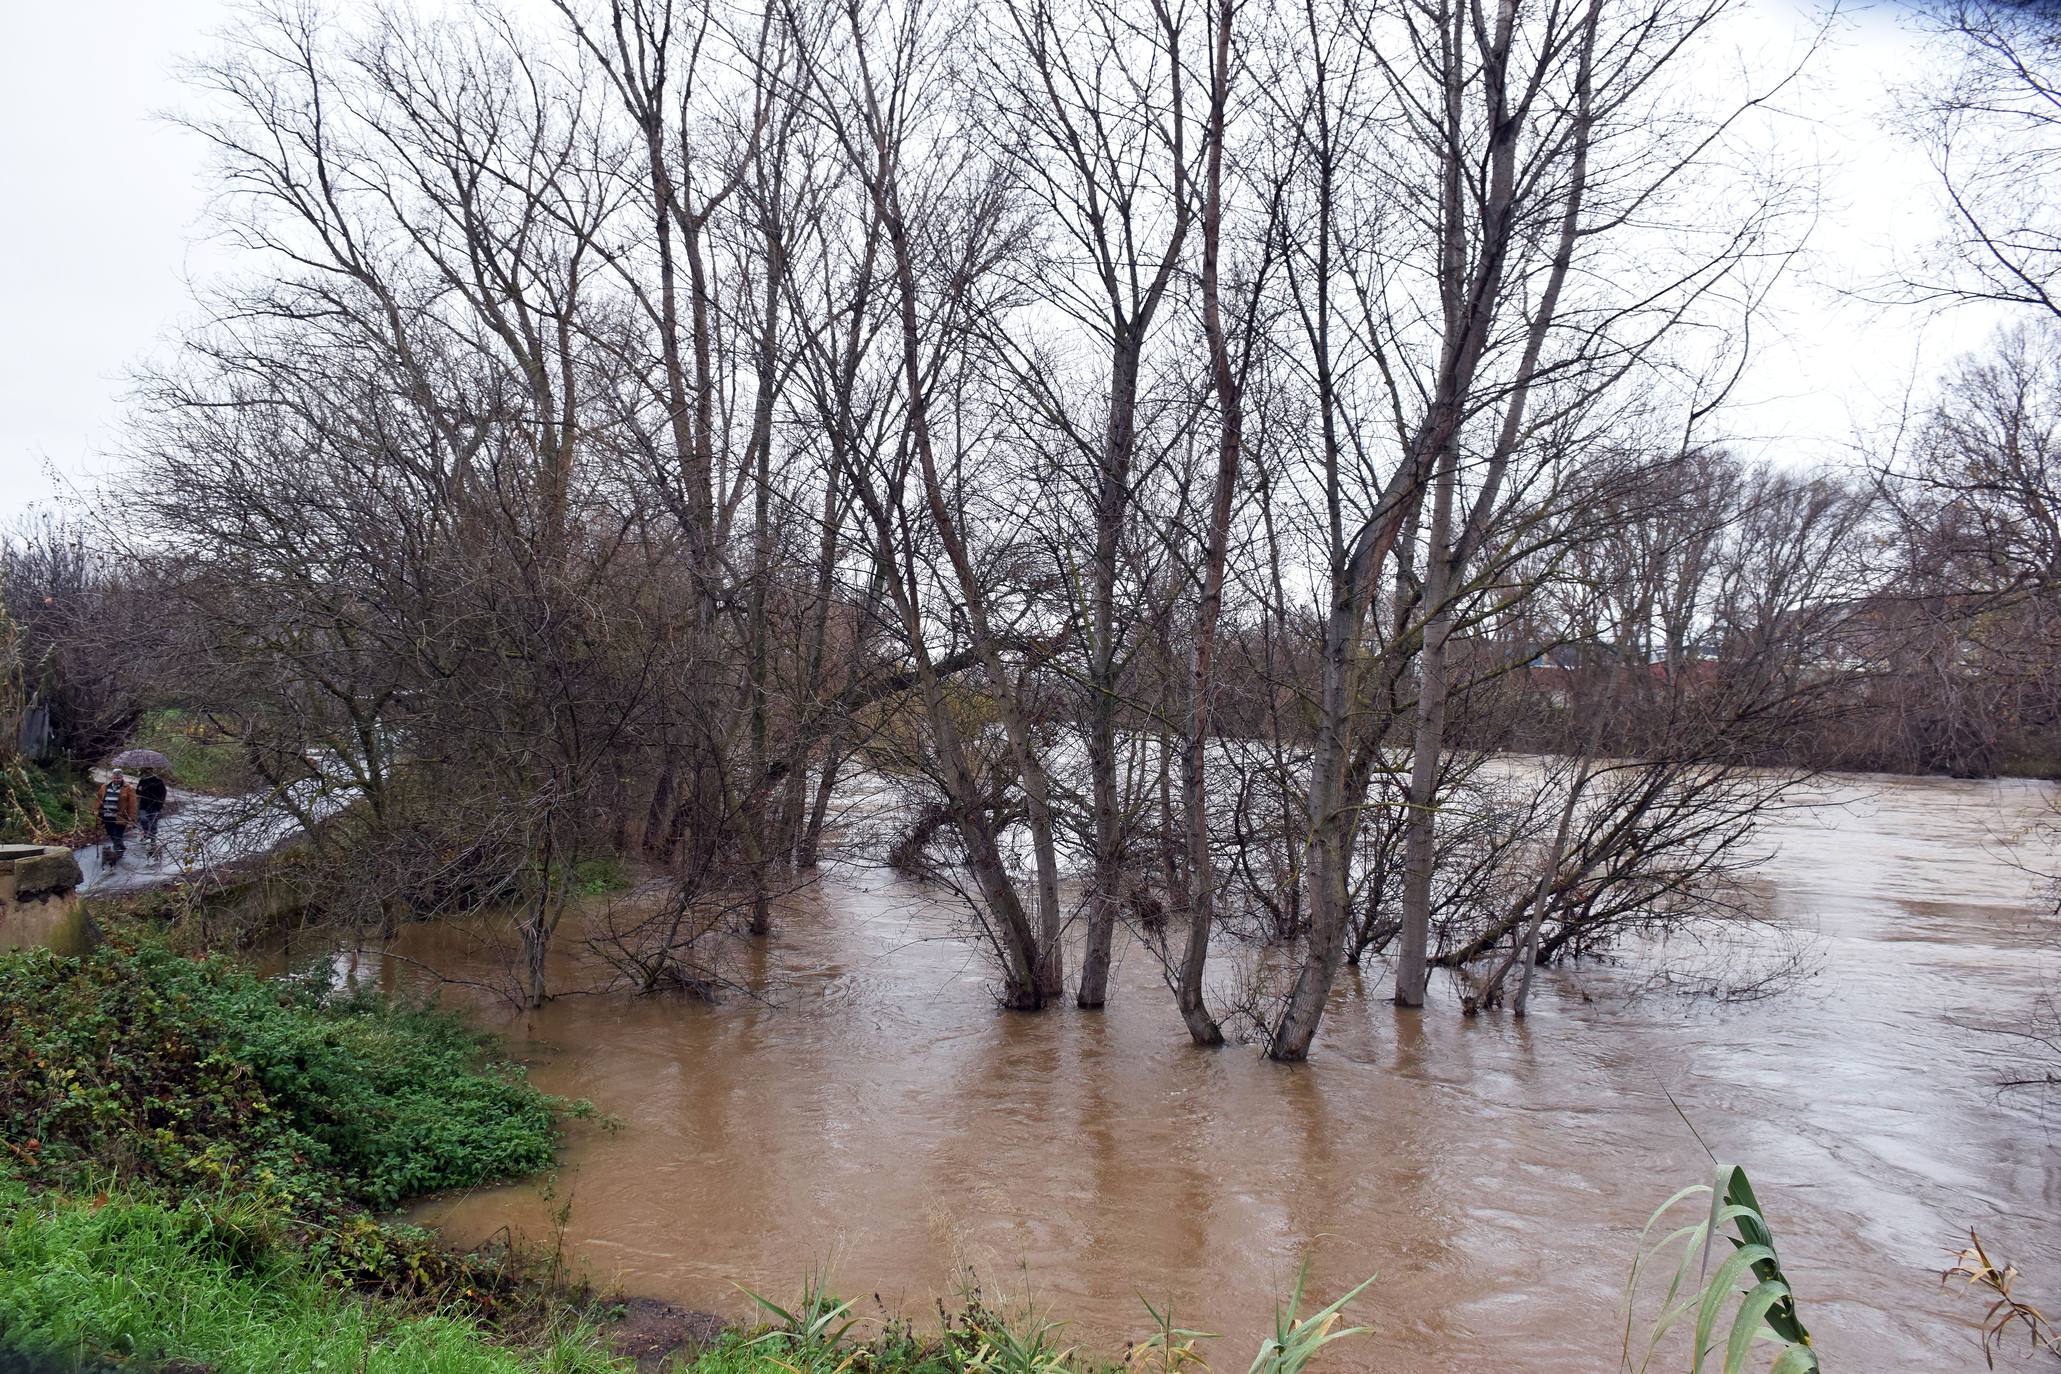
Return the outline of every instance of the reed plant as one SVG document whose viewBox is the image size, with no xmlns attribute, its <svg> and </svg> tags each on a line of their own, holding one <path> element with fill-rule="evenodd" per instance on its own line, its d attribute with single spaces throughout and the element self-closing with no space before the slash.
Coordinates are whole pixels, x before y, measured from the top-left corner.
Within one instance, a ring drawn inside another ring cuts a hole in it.
<svg viewBox="0 0 2061 1374">
<path fill-rule="evenodd" d="M 1327 1346 L 1336 1341 L 1368 1333 L 1369 1327 L 1340 1327 L 1344 1307 L 1368 1288 L 1377 1276 L 1372 1276 L 1333 1302 L 1304 1318 L 1297 1315 L 1304 1298 L 1308 1273 L 1307 1261 L 1300 1267 L 1290 1300 L 1276 1311 L 1274 1334 L 1263 1341 L 1248 1374 L 1299 1374 Z"/>
<path fill-rule="evenodd" d="M 1685 1187 L 1654 1211 L 1642 1232 L 1626 1287 L 1624 1336 L 1621 1368 L 1647 1374 L 1673 1331 L 1687 1324 L 1692 1334 L 1688 1369 L 1695 1374 L 1714 1368 L 1722 1374 L 1744 1374 L 1768 1345 L 1768 1374 L 1814 1374 L 1822 1367 L 1798 1312 L 1793 1288 L 1782 1267 L 1771 1229 L 1742 1167 L 1719 1164 L 1712 1183 Z M 1647 1323 L 1644 1346 L 1634 1363 L 1634 1332 L 1641 1275 L 1671 1260 L 1674 1266 L 1657 1314 Z M 1681 1209 L 1693 1208 L 1700 1219 L 1652 1237 Z M 1730 1244 L 1730 1253 L 1721 1253 L 1720 1241 Z"/>
<path fill-rule="evenodd" d="M 827 1276 L 819 1270 L 805 1277 L 802 1295 L 790 1309 L 750 1289 L 741 1289 L 765 1314 L 774 1319 L 769 1328 L 754 1339 L 753 1344 L 786 1346 L 804 1352 L 828 1351 L 842 1344 L 854 1325 L 851 1302 L 837 1297 L 831 1292 Z"/>
</svg>

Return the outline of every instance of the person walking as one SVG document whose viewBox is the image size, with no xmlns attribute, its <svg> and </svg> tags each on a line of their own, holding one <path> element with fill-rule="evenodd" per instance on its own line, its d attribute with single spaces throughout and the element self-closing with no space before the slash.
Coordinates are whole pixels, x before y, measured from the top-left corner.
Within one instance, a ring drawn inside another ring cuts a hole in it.
<svg viewBox="0 0 2061 1374">
<path fill-rule="evenodd" d="M 155 769 L 145 772 L 136 785 L 140 833 L 147 844 L 155 845 L 159 823 L 168 795 L 168 786 L 163 777 Z"/>
<path fill-rule="evenodd" d="M 122 769 L 115 768 L 101 794 L 99 815 L 107 835 L 115 864 L 120 863 L 125 851 L 125 835 L 128 828 L 136 822 L 139 810 L 138 791 L 127 779 Z"/>
</svg>

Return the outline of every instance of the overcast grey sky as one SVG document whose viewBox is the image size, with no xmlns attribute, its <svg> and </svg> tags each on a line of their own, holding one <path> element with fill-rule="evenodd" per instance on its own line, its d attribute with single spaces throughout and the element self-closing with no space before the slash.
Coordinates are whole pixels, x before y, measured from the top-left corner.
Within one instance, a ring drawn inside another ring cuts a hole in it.
<svg viewBox="0 0 2061 1374">
<path fill-rule="evenodd" d="M 0 336 L 0 520 L 58 496 L 67 481 L 88 490 L 106 471 L 118 442 L 125 377 L 191 313 L 188 283 L 222 259 L 205 241 L 204 157 L 196 139 L 157 117 L 185 99 L 175 71 L 180 58 L 202 53 L 232 12 L 226 0 L 75 0 L 12 5 L 9 42 L 0 48 L 0 258 L 6 274 L 6 330 Z M 1879 424 L 1911 380 L 1982 337 L 1994 322 L 1961 313 L 1932 319 L 1910 310 L 1875 310 L 1842 298 L 1840 291 L 1886 273 L 1900 244 L 1913 250 L 1937 225 L 1935 193 L 1922 157 L 1883 124 L 1891 90 L 1928 70 L 1921 45 L 1893 8 L 1860 11 L 1816 62 L 1809 85 L 1794 92 L 1798 147 L 1813 150 L 1823 167 L 1824 210 L 1808 260 L 1784 285 L 1762 332 L 1728 427 L 1743 447 L 1799 462 L 1841 459 L 1858 428 Z M 1808 20 L 1786 0 L 1753 0 L 1760 7 L 1738 36 L 1778 54 Z"/>
<path fill-rule="evenodd" d="M 9 5 L 8 41 L 0 47 L 0 262 L 6 275 L 4 334 L 0 334 L 0 518 L 52 494 L 45 461 L 67 474 L 91 473 L 114 442 L 125 373 L 188 312 L 188 266 L 206 204 L 200 183 L 201 155 L 193 138 L 153 118 L 180 98 L 172 66 L 180 55 L 194 52 L 227 13 L 221 0 L 79 0 Z"/>
</svg>

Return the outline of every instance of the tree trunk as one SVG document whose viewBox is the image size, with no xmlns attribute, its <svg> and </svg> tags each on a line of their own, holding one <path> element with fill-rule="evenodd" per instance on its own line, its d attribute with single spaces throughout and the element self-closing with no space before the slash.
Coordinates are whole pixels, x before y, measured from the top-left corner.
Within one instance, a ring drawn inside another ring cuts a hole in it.
<svg viewBox="0 0 2061 1374">
<path fill-rule="evenodd" d="M 1454 449 L 1449 445 L 1442 450 L 1435 482 L 1430 542 L 1426 564 L 1424 604 L 1429 610 L 1419 662 L 1419 692 L 1405 833 L 1405 867 L 1401 938 L 1393 1001 L 1400 1007 L 1421 1007 L 1426 993 L 1430 914 L 1436 853 L 1436 814 L 1449 689 L 1446 647 L 1453 617 L 1449 601 L 1453 571 L 1449 546 L 1456 481 Z"/>
<path fill-rule="evenodd" d="M 1093 815 L 1091 887 L 1087 929 L 1077 1000 L 1082 1008 L 1099 1008 L 1105 1004 L 1114 930 L 1120 907 L 1124 868 L 1122 817 L 1120 813 L 1116 721 L 1120 667 L 1116 630 L 1115 601 L 1119 548 L 1130 497 L 1130 462 L 1135 439 L 1135 412 L 1141 339 L 1120 333 L 1113 350 L 1109 423 L 1098 486 L 1091 614 L 1088 758 Z"/>
</svg>

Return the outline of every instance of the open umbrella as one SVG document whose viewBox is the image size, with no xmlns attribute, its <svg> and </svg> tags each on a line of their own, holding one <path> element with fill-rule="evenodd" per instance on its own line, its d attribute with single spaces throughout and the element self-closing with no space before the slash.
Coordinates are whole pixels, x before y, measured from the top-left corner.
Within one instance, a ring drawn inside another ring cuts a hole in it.
<svg viewBox="0 0 2061 1374">
<path fill-rule="evenodd" d="M 132 748 L 117 754 L 111 761 L 111 766 L 127 769 L 158 769 L 169 770 L 171 766 L 170 760 L 160 752 L 141 748 Z"/>
</svg>

